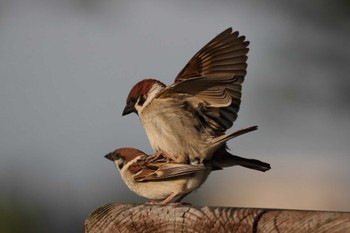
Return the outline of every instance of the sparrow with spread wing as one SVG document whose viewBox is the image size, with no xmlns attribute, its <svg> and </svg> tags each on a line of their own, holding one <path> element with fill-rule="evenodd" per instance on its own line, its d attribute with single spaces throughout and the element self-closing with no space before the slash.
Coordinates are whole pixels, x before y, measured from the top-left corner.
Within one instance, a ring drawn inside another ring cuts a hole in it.
<svg viewBox="0 0 350 233">
<path fill-rule="evenodd" d="M 120 148 L 106 155 L 105 158 L 106 158 L 114 162 L 120 173 L 123 180 L 129 188 L 132 191 L 141 196 L 151 200 L 148 204 L 167 204 L 176 197 L 180 197 L 174 202 L 179 202 L 187 195 L 196 189 L 197 189 L 204 183 L 211 171 L 222 169 L 221 165 L 225 161 L 212 159 L 200 164 L 191 164 L 177 163 L 168 158 L 166 158 L 162 155 L 158 156 L 151 161 L 148 160 L 150 156 L 141 151 L 134 148 Z M 253 161 L 248 159 L 237 157 L 232 161 L 230 166 L 236 165 L 240 165 L 244 166 L 244 161 L 249 164 Z M 226 161 L 225 165 L 229 165 L 230 161 Z M 255 160 L 254 163 L 262 163 L 262 162 Z M 241 165 L 236 162 L 241 160 Z M 259 170 L 259 166 L 253 169 Z"/>
<path fill-rule="evenodd" d="M 235 158 L 227 150 L 226 141 L 237 136 L 257 129 L 256 125 L 233 133 L 225 134 L 226 130 L 232 127 L 240 107 L 241 97 L 241 86 L 246 74 L 248 46 L 249 42 L 242 36 L 228 28 L 213 39 L 195 54 L 192 58 L 176 77 L 174 84 L 167 86 L 156 79 L 145 79 L 136 84 L 131 90 L 127 98 L 126 104 L 122 116 L 135 112 L 139 117 L 154 151 L 162 153 L 178 162 L 196 164 L 209 160 L 214 156 L 226 161 L 233 161 L 229 158 Z M 261 165 L 252 160 L 247 166 L 256 167 Z M 270 169 L 269 163 L 259 169 L 263 171 Z"/>
</svg>

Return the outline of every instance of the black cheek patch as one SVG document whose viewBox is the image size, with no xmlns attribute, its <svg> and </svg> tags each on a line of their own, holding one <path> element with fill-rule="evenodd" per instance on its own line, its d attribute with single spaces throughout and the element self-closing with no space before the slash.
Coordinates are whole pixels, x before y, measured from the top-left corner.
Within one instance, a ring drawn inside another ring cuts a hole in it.
<svg viewBox="0 0 350 233">
<path fill-rule="evenodd" d="M 119 165 L 118 163 L 118 167 L 120 170 L 124 167 L 124 163 L 120 163 Z"/>
</svg>

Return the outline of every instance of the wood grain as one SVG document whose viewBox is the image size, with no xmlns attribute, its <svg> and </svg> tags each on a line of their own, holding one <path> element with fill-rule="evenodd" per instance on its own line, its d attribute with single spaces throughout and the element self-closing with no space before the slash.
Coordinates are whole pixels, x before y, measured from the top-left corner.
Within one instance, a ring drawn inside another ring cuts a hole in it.
<svg viewBox="0 0 350 233">
<path fill-rule="evenodd" d="M 108 232 L 110 233 L 123 232 L 210 232 L 220 233 L 221 232 L 235 232 L 239 233 L 246 232 L 273 232 L 280 233 L 284 232 L 313 233 L 343 233 L 350 232 L 350 213 L 344 212 L 311 211 L 299 210 L 262 209 L 246 208 L 214 207 L 194 207 L 181 205 L 177 206 L 163 206 L 114 203 L 108 204 L 97 209 L 89 216 L 85 222 L 85 232 L 90 233 L 95 233 Z"/>
</svg>

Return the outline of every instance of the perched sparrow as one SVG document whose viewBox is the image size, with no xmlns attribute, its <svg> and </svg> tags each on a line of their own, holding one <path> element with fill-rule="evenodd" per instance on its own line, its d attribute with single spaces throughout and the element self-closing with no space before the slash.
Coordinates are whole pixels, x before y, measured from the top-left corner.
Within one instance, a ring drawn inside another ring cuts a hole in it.
<svg viewBox="0 0 350 233">
<path fill-rule="evenodd" d="M 249 167 L 260 171 L 266 164 L 257 160 L 247 159 L 235 156 L 224 158 L 208 160 L 203 163 L 195 165 L 181 163 L 177 163 L 161 155 L 149 161 L 150 156 L 139 150 L 132 148 L 120 148 L 106 155 L 105 158 L 113 161 L 120 172 L 123 180 L 132 191 L 139 195 L 152 200 L 163 200 L 160 202 L 148 202 L 151 204 L 168 204 L 174 197 L 181 196 L 176 202 L 180 201 L 188 194 L 201 186 L 204 182 L 211 171 L 216 170 L 220 170 L 224 167 L 239 165 L 245 166 L 248 164 L 255 164 L 255 167 Z"/>
<path fill-rule="evenodd" d="M 152 162 L 148 162 L 149 156 L 143 152 L 133 148 L 120 148 L 106 155 L 105 158 L 113 161 L 120 172 L 122 178 L 130 190 L 143 197 L 153 200 L 163 200 L 160 202 L 148 202 L 151 204 L 168 204 L 175 196 L 180 196 L 179 201 L 188 194 L 201 186 L 201 185 L 206 179 L 213 167 L 202 164 L 194 165 L 178 163 L 173 162 L 163 157 L 159 156 Z"/>
<path fill-rule="evenodd" d="M 142 80 L 132 88 L 127 98 L 126 105 L 122 115 L 126 115 L 135 112 L 139 117 L 145 130 L 154 151 L 162 153 L 178 162 L 195 164 L 211 159 L 212 155 L 226 158 L 232 155 L 226 151 L 226 141 L 236 136 L 257 129 L 253 127 L 229 134 L 224 132 L 233 125 L 240 107 L 241 97 L 241 85 L 246 74 L 248 46 L 249 42 L 242 36 L 228 28 L 213 39 L 198 52 L 194 56 L 176 77 L 174 84 L 167 86 L 158 80 L 150 79 Z M 269 164 L 261 170 L 270 170 Z M 257 166 L 253 162 L 249 166 Z"/>
</svg>

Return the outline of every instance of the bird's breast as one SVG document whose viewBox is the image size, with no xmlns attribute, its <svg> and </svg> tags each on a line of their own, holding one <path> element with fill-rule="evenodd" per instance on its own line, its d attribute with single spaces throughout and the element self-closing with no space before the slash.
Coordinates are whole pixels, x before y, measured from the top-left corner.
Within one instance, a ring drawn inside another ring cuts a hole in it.
<svg viewBox="0 0 350 233">
<path fill-rule="evenodd" d="M 189 112 L 184 110 L 181 103 L 172 102 L 164 100 L 157 100 L 148 106 L 139 116 L 148 137 L 151 145 L 154 151 L 164 150 L 166 152 L 178 156 L 198 157 L 198 155 L 202 153 L 202 148 L 204 148 L 207 138 L 205 134 L 199 132 L 195 125 L 196 125 L 193 118 Z"/>
</svg>

